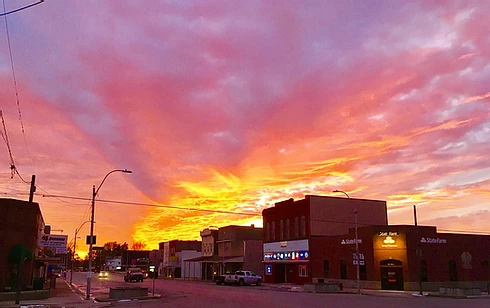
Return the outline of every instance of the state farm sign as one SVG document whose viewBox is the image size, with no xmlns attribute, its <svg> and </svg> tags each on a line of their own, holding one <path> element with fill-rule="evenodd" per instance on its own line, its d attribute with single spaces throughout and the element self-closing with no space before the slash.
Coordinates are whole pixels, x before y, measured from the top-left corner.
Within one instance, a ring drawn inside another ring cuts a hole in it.
<svg viewBox="0 0 490 308">
<path fill-rule="evenodd" d="M 426 237 L 422 237 L 420 240 L 421 243 L 434 244 L 446 244 L 447 242 L 447 240 L 446 239 L 436 238 Z"/>
<path fill-rule="evenodd" d="M 43 234 L 40 239 L 39 244 L 40 247 L 48 247 L 61 248 L 65 248 L 67 245 L 67 240 L 68 236 L 66 235 L 61 235 Z"/>
</svg>

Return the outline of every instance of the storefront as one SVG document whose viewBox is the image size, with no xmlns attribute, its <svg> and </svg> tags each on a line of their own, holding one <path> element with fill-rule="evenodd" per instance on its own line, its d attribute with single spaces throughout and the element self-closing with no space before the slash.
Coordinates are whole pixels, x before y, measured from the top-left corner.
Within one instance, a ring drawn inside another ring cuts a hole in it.
<svg viewBox="0 0 490 308">
<path fill-rule="evenodd" d="M 314 238 L 310 240 L 310 246 L 311 282 L 340 279 L 352 282 L 357 279 L 357 265 L 359 261 L 361 288 L 370 288 L 392 290 L 419 290 L 419 280 L 421 280 L 424 288 L 437 290 L 440 284 L 446 282 L 469 281 L 476 285 L 483 285 L 490 280 L 490 236 L 447 233 L 438 233 L 436 227 L 420 227 L 405 225 L 393 225 L 391 226 L 377 226 L 359 227 L 358 232 L 358 242 L 359 258 L 356 257 L 355 240 L 355 232 L 352 228 L 348 235 L 343 236 Z"/>
<path fill-rule="evenodd" d="M 271 283 L 291 283 L 302 284 L 309 281 L 310 277 L 309 270 L 310 255 L 308 241 L 307 239 L 303 240 L 287 241 L 268 243 L 264 244 L 264 258 L 263 262 L 264 266 L 264 281 Z"/>
</svg>

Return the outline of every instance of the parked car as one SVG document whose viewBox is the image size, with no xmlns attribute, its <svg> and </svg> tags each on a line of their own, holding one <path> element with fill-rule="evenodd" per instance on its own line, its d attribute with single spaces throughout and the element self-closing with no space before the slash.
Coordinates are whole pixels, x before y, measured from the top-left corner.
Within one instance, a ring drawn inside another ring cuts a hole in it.
<svg viewBox="0 0 490 308">
<path fill-rule="evenodd" d="M 140 281 L 142 282 L 144 278 L 142 271 L 140 268 L 130 268 L 126 273 L 124 277 L 124 280 L 125 282 Z"/>
<path fill-rule="evenodd" d="M 241 286 L 246 285 L 255 285 L 260 286 L 262 282 L 262 278 L 260 275 L 256 275 L 254 272 L 250 271 L 237 271 L 233 274 L 229 274 L 225 275 L 224 282 L 224 283 L 229 285 L 236 284 Z"/>
<path fill-rule="evenodd" d="M 220 285 L 224 283 L 225 277 L 224 275 L 215 275 L 213 281 L 214 279 L 214 282 L 218 285 Z"/>
<path fill-rule="evenodd" d="M 98 278 L 101 279 L 107 279 L 108 277 L 109 276 L 107 271 L 100 271 L 98 274 Z"/>
</svg>

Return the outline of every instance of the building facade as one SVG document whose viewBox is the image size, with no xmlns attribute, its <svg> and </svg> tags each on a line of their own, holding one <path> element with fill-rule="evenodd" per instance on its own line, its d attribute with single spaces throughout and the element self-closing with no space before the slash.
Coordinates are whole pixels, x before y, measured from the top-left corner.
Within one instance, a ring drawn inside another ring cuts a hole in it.
<svg viewBox="0 0 490 308">
<path fill-rule="evenodd" d="M 263 248 L 264 281 L 270 283 L 285 283 L 283 282 L 302 284 L 313 281 L 311 260 L 315 257 L 312 253 L 312 242 L 315 238 L 342 235 L 347 234 L 350 228 L 355 226 L 355 216 L 357 216 L 358 225 L 387 225 L 386 201 L 346 198 L 340 197 L 312 196 L 308 195 L 304 199 L 296 201 L 290 199 L 276 203 L 274 207 L 263 210 L 263 237 L 264 241 Z M 353 214 L 357 211 L 357 215 Z"/>
<path fill-rule="evenodd" d="M 188 274 L 193 274 L 192 270 L 183 269 L 185 260 L 195 258 L 201 256 L 201 251 L 202 245 L 201 241 L 193 241 L 175 240 L 166 242 L 162 242 L 159 246 L 163 246 L 163 260 L 160 265 L 161 270 L 160 272 L 162 276 L 170 278 L 181 278 Z"/>
<path fill-rule="evenodd" d="M 313 282 L 331 280 L 347 280 L 343 283 L 351 283 L 357 279 L 357 262 L 359 262 L 360 276 L 360 284 L 362 288 L 384 289 L 391 290 L 416 290 L 420 289 L 419 280 L 422 280 L 422 289 L 437 291 L 442 284 L 448 285 L 464 281 L 485 290 L 490 279 L 490 235 L 479 235 L 444 233 L 438 233 L 435 226 L 385 225 L 362 227 L 358 228 L 359 248 L 359 258 L 356 258 L 354 240 L 354 229 L 350 229 L 346 235 L 314 238 L 311 241 L 311 276 Z"/>
<path fill-rule="evenodd" d="M 201 280 L 214 280 L 216 276 L 221 276 L 227 273 L 233 273 L 239 270 L 250 270 L 260 274 L 262 273 L 262 228 L 257 228 L 253 225 L 249 226 L 241 226 L 232 225 L 214 229 L 207 228 L 201 231 L 203 255 L 201 257 L 187 260 L 185 266 L 189 268 L 201 267 Z"/>
<path fill-rule="evenodd" d="M 28 202 L 19 200 L 4 198 L 0 198 L 0 207 L 2 222 L 0 225 L 0 250 L 4 257 L 0 258 L 0 289 L 3 290 L 7 287 L 15 287 L 16 283 L 14 270 L 15 266 L 13 260 L 9 263 L 9 259 L 14 259 L 21 256 L 24 261 L 22 266 L 21 285 L 22 290 L 32 285 L 34 278 L 40 277 L 44 277 L 46 270 L 46 266 L 44 261 L 40 259 L 40 255 L 39 242 L 44 231 L 44 221 L 38 203 Z"/>
</svg>

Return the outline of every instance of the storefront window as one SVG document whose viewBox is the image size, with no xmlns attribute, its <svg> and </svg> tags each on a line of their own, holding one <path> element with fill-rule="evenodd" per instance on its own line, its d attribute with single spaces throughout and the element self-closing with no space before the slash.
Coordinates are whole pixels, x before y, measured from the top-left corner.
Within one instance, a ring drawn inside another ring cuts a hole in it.
<svg viewBox="0 0 490 308">
<path fill-rule="evenodd" d="M 458 281 L 457 270 L 457 265 L 456 261 L 452 260 L 451 259 L 448 263 L 449 271 L 449 277 L 450 281 Z"/>
<path fill-rule="evenodd" d="M 286 219 L 285 232 L 285 237 L 286 239 L 290 239 L 290 220 L 288 219 Z"/>
<path fill-rule="evenodd" d="M 427 261 L 425 260 L 420 260 L 420 269 L 421 281 L 423 282 L 427 282 L 428 280 L 427 265 Z"/>
<path fill-rule="evenodd" d="M 301 216 L 301 221 L 300 236 L 301 238 L 306 237 L 306 220 L 305 216 Z"/>
<path fill-rule="evenodd" d="M 271 225 L 271 238 L 272 240 L 276 240 L 275 227 L 275 221 L 273 221 Z"/>
<path fill-rule="evenodd" d="M 266 225 L 266 241 L 269 241 L 271 238 L 271 232 L 270 227 L 271 227 L 269 222 L 267 222 Z"/>
<path fill-rule="evenodd" d="M 282 240 L 284 239 L 284 221 L 282 220 L 280 220 L 280 232 L 279 239 Z"/>
<path fill-rule="evenodd" d="M 299 276 L 302 277 L 308 277 L 308 266 L 306 265 L 299 265 Z"/>
<path fill-rule="evenodd" d="M 294 238 L 298 238 L 299 236 L 299 222 L 298 217 L 295 217 L 294 220 Z"/>
<path fill-rule="evenodd" d="M 347 272 L 346 261 L 342 259 L 340 262 L 340 269 L 341 279 L 347 279 Z"/>
<path fill-rule="evenodd" d="M 367 273 L 366 266 L 365 264 L 363 265 L 359 265 L 360 280 L 367 280 Z"/>
<path fill-rule="evenodd" d="M 265 271 L 266 275 L 272 275 L 272 266 L 270 265 L 266 265 L 266 267 Z"/>
<path fill-rule="evenodd" d="M 328 278 L 329 272 L 329 260 L 325 260 L 323 261 L 324 273 L 324 278 Z"/>
</svg>

